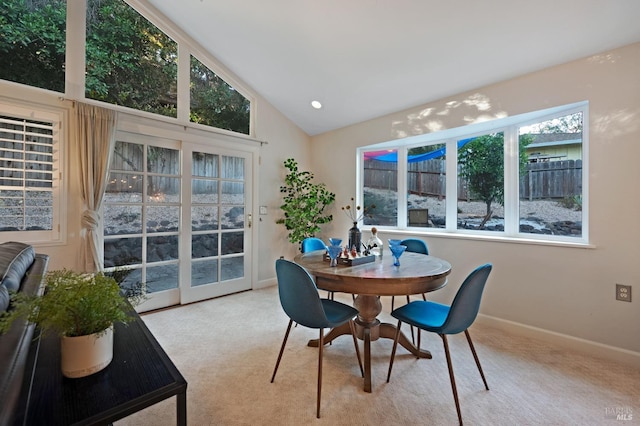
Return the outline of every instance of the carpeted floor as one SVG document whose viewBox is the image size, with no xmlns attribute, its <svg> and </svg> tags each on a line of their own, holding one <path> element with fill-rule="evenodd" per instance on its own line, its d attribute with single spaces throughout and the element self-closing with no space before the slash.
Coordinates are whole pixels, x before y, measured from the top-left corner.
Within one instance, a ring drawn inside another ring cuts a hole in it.
<svg viewBox="0 0 640 426">
<path fill-rule="evenodd" d="M 393 341 L 382 339 L 372 343 L 372 393 L 364 393 L 352 341 L 349 336 L 342 336 L 326 347 L 323 370 L 321 419 L 315 418 L 317 348 L 306 347 L 307 340 L 317 338 L 317 331 L 299 327 L 293 328 L 275 382 L 269 382 L 288 320 L 280 307 L 276 287 L 242 293 L 144 315 L 143 319 L 188 381 L 188 423 L 195 426 L 216 425 L 297 425 L 316 424 L 341 425 L 456 425 L 457 418 L 441 341 L 437 335 L 422 333 L 422 347 L 432 351 L 433 360 L 417 359 L 399 347 L 390 383 L 385 380 Z M 519 336 L 475 323 L 470 330 L 491 391 L 485 390 L 463 334 L 449 338 L 464 422 L 468 425 L 580 425 L 640 424 L 640 370 L 552 346 L 544 341 Z M 141 425 L 158 426 L 175 424 L 175 397 L 119 421 L 116 425 Z M 383 320 L 395 323 L 388 314 L 391 298 L 383 298 Z M 351 304 L 351 295 L 336 295 L 339 300 Z"/>
</svg>

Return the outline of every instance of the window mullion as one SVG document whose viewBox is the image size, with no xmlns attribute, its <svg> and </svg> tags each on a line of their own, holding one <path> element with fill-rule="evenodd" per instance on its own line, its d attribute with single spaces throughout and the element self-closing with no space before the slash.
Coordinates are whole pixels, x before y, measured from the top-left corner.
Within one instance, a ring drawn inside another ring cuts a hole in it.
<svg viewBox="0 0 640 426">
<path fill-rule="evenodd" d="M 178 45 L 178 57 L 177 98 L 177 117 L 179 121 L 186 122 L 190 122 L 190 54 L 188 48 L 184 44 L 180 43 Z"/>
<path fill-rule="evenodd" d="M 66 35 L 65 78 L 65 95 L 72 99 L 83 99 L 85 96 L 85 65 L 86 21 L 86 0 L 67 0 L 67 7 Z"/>
<path fill-rule="evenodd" d="M 457 155 L 457 143 L 456 139 L 447 140 L 446 147 L 446 220 L 446 224 L 445 229 L 448 231 L 456 231 L 457 227 L 457 199 L 458 201 L 457 184 L 458 175 L 457 170 L 458 166 Z"/>
<path fill-rule="evenodd" d="M 515 236 L 519 230 L 519 170 L 519 160 L 518 129 L 515 125 L 504 130 L 505 133 L 504 142 L 505 140 L 504 155 L 505 160 L 504 169 L 504 229 L 505 234 L 509 236 Z"/>
<path fill-rule="evenodd" d="M 405 146 L 404 148 L 398 148 L 397 152 L 398 160 L 397 164 L 398 168 L 397 177 L 397 182 L 398 192 L 397 190 L 398 201 L 397 226 L 402 229 L 407 227 L 407 199 L 408 197 L 407 172 L 408 150 Z"/>
</svg>

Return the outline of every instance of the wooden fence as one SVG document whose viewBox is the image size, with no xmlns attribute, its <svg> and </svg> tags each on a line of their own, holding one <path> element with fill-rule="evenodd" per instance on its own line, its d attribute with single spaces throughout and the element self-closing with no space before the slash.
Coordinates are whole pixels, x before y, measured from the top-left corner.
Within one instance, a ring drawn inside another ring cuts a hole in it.
<svg viewBox="0 0 640 426">
<path fill-rule="evenodd" d="M 565 160 L 534 163 L 528 163 L 526 171 L 520 179 L 520 198 L 530 200 L 539 199 L 562 198 L 582 194 L 582 160 Z M 434 159 L 408 164 L 408 179 L 407 183 L 409 193 L 420 195 L 446 197 L 446 177 L 445 160 L 439 159 Z M 378 189 L 397 190 L 397 163 L 372 160 L 366 160 L 364 166 L 364 187 Z M 470 199 L 466 183 L 458 178 L 458 198 L 465 201 Z"/>
<path fill-rule="evenodd" d="M 180 184 L 180 150 L 170 149 L 151 146 L 147 155 L 147 165 L 143 164 L 145 145 L 132 143 L 118 143 L 112 157 L 110 168 L 113 172 L 107 188 L 107 192 L 142 192 L 142 180 L 140 176 L 144 170 L 149 172 L 147 187 L 148 193 L 179 194 Z M 198 178 L 193 185 L 193 194 L 217 192 L 217 180 L 243 181 L 245 174 L 244 158 L 205 153 L 193 153 L 191 176 Z M 223 186 L 223 190 L 227 193 L 243 193 L 244 189 L 241 185 L 229 184 Z"/>
<path fill-rule="evenodd" d="M 537 199 L 562 198 L 576 196 L 582 194 L 582 160 L 565 160 L 561 161 L 555 161 L 532 163 L 528 163 L 526 174 L 520 178 L 520 198 L 531 200 Z"/>
</svg>

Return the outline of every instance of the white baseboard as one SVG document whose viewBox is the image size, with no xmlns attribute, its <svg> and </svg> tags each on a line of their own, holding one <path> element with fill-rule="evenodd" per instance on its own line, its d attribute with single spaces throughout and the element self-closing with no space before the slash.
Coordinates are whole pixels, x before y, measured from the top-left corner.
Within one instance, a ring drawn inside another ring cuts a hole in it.
<svg viewBox="0 0 640 426">
<path fill-rule="evenodd" d="M 278 278 L 274 277 L 269 279 L 263 280 L 256 282 L 256 285 L 252 288 L 255 289 L 260 289 L 278 285 L 277 284 L 277 279 Z"/>
<path fill-rule="evenodd" d="M 523 336 L 538 338 L 562 347 L 575 350 L 586 354 L 640 368 L 640 353 L 587 340 L 531 326 L 490 316 L 479 314 L 476 321 L 481 324 L 497 328 Z"/>
</svg>

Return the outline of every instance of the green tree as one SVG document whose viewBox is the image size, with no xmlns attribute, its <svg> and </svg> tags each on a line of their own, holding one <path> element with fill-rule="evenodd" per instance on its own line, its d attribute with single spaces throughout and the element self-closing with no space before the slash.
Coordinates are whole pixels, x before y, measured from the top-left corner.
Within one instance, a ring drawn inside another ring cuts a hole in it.
<svg viewBox="0 0 640 426">
<path fill-rule="evenodd" d="M 290 158 L 284 161 L 284 166 L 289 171 L 285 178 L 285 185 L 280 187 L 280 192 L 284 194 L 283 203 L 280 207 L 284 214 L 284 218 L 278 219 L 276 223 L 283 224 L 289 232 L 288 236 L 290 243 L 301 243 L 305 238 L 314 236 L 320 229 L 320 225 L 331 222 L 334 216 L 325 213 L 325 208 L 335 200 L 335 194 L 329 191 L 323 183 L 316 184 L 312 183 L 314 175 L 307 171 L 299 171 L 297 162 Z"/>
<path fill-rule="evenodd" d="M 250 102 L 242 95 L 192 55 L 191 60 L 190 99 L 190 121 L 237 132 L 249 135 L 250 111 Z"/>
<path fill-rule="evenodd" d="M 582 112 L 578 112 L 571 114 L 556 118 L 529 126 L 527 126 L 531 133 L 582 133 L 583 127 L 583 116 Z"/>
<path fill-rule="evenodd" d="M 86 75 L 85 93 L 88 98 L 173 117 L 177 115 L 176 105 L 177 93 L 177 44 L 159 29 L 122 0 L 89 0 L 87 6 Z"/>
<path fill-rule="evenodd" d="M 470 192 L 474 198 L 479 199 L 486 203 L 486 215 L 480 226 L 481 229 L 492 214 L 491 206 L 492 202 L 504 203 L 504 133 L 497 133 L 478 137 L 469 142 L 459 149 L 458 162 L 461 167 L 460 176 L 467 180 Z M 522 135 L 519 139 L 519 169 L 522 173 L 526 170 L 527 156 L 525 149 L 527 145 L 531 143 L 532 139 L 531 135 Z"/>
<path fill-rule="evenodd" d="M 0 56 L 2 63 L 0 74 L 1 79 L 59 92 L 64 92 L 65 79 L 64 68 L 65 63 L 66 5 L 66 0 L 8 0 L 0 2 Z"/>
</svg>

